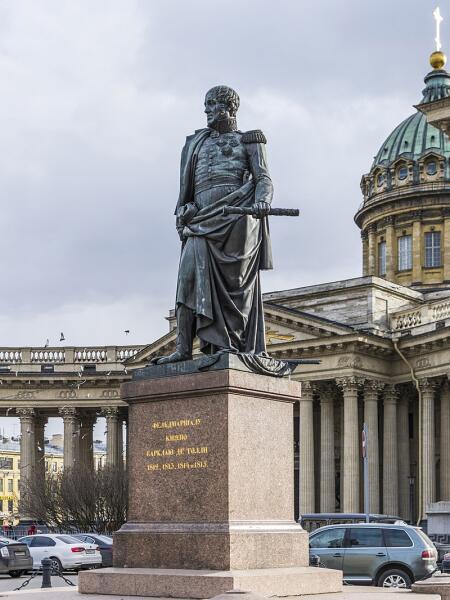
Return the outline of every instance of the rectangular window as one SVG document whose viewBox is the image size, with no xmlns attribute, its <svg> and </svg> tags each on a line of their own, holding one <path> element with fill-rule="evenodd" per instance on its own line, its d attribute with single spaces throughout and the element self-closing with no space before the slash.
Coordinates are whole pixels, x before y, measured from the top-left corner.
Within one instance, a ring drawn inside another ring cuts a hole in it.
<svg viewBox="0 0 450 600">
<path fill-rule="evenodd" d="M 425 267 L 437 267 L 441 266 L 441 236 L 440 232 L 425 232 Z"/>
<path fill-rule="evenodd" d="M 399 271 L 412 269 L 412 235 L 405 235 L 398 238 L 398 269 Z"/>
<path fill-rule="evenodd" d="M 378 244 L 378 274 L 383 277 L 386 273 L 386 243 L 387 242 L 383 241 Z"/>
<path fill-rule="evenodd" d="M 11 513 L 13 512 L 13 500 L 8 500 L 8 512 Z"/>
<path fill-rule="evenodd" d="M 3 478 L 1 479 L 0 480 L 0 493 L 3 493 L 4 491 L 4 482 Z"/>
<path fill-rule="evenodd" d="M 13 479 L 8 479 L 8 493 L 12 493 L 13 491 Z"/>
<path fill-rule="evenodd" d="M 13 469 L 13 459 L 11 458 L 5 457 L 1 457 L 0 460 L 0 469 L 4 469 L 11 470 Z"/>
<path fill-rule="evenodd" d="M 3 512 L 3 501 L 1 498 L 0 503 L 0 512 Z"/>
</svg>

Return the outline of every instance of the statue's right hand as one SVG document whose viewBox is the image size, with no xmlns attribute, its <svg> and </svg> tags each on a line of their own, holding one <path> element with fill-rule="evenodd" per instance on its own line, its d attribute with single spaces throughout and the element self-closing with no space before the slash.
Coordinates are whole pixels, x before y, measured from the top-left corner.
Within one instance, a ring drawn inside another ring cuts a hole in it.
<svg viewBox="0 0 450 600">
<path fill-rule="evenodd" d="M 182 206 L 178 209 L 177 216 L 181 224 L 186 225 L 194 218 L 198 211 L 198 207 L 192 202 L 191 202 Z"/>
</svg>

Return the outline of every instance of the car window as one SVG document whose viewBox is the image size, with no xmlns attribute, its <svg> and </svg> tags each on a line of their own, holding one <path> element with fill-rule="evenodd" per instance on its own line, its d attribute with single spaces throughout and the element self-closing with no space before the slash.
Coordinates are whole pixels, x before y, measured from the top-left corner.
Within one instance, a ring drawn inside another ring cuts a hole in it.
<svg viewBox="0 0 450 600">
<path fill-rule="evenodd" d="M 48 537 L 44 536 L 37 536 L 31 539 L 31 547 L 44 547 L 55 546 L 56 542 L 52 539 Z"/>
<path fill-rule="evenodd" d="M 329 529 L 319 533 L 311 537 L 310 544 L 311 548 L 341 548 L 343 545 L 343 541 L 345 532 L 345 528 L 337 528 L 335 529 Z"/>
<path fill-rule="evenodd" d="M 84 540 L 86 543 L 90 543 L 92 544 L 97 542 L 93 538 L 89 536 L 85 536 Z"/>
<path fill-rule="evenodd" d="M 360 527 L 360 528 L 350 528 L 349 545 L 351 547 L 383 547 L 384 545 L 381 528 L 377 528 L 371 527 L 364 528 Z"/>
<path fill-rule="evenodd" d="M 23 543 L 27 545 L 28 546 L 30 546 L 31 543 L 33 538 L 29 537 L 24 537 L 17 540 L 21 543 Z"/>
<path fill-rule="evenodd" d="M 113 544 L 113 539 L 110 537 L 104 535 L 100 535 L 99 534 L 98 539 L 102 541 L 106 544 L 111 545 Z"/>
<path fill-rule="evenodd" d="M 66 535 L 59 535 L 54 537 L 58 538 L 57 539 L 67 544 L 71 544 L 78 543 L 80 540 L 72 536 Z"/>
<path fill-rule="evenodd" d="M 399 529 L 389 529 L 384 529 L 385 542 L 387 547 L 412 547 L 413 543 L 411 539 L 408 534 L 404 531 Z"/>
</svg>

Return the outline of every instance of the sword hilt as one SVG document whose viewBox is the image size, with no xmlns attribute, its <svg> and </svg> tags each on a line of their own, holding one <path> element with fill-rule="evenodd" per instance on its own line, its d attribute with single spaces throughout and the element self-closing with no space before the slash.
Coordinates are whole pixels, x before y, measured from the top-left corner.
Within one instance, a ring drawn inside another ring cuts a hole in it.
<svg viewBox="0 0 450 600">
<path fill-rule="evenodd" d="M 227 206 L 223 208 L 223 213 L 225 216 L 230 215 L 244 215 L 258 217 L 258 213 L 251 207 L 237 207 Z M 271 216 L 284 216 L 297 217 L 300 213 L 299 209 L 279 208 L 270 208 L 268 215 Z"/>
</svg>

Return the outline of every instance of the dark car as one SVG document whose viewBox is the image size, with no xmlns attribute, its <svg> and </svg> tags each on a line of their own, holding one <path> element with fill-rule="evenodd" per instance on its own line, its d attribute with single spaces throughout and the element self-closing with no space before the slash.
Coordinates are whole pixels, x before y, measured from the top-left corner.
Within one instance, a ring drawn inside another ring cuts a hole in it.
<svg viewBox="0 0 450 600">
<path fill-rule="evenodd" d="M 442 558 L 441 567 L 441 572 L 444 573 L 450 573 L 450 553 L 446 553 Z"/>
<path fill-rule="evenodd" d="M 437 570 L 437 552 L 432 542 L 420 528 L 404 524 L 372 523 L 349 524 L 331 525 L 317 529 L 310 534 L 310 554 L 320 557 L 320 564 L 324 567 L 343 571 L 343 578 L 346 583 L 361 585 L 366 584 L 384 587 L 394 587 L 409 588 L 414 581 L 428 577 Z"/>
<path fill-rule="evenodd" d="M 94 533 L 80 533 L 76 534 L 73 534 L 73 536 L 83 542 L 87 543 L 96 544 L 100 551 L 102 558 L 102 567 L 107 567 L 112 566 L 113 562 L 113 539 L 110 537 L 105 535 Z"/>
<path fill-rule="evenodd" d="M 33 568 L 33 561 L 28 548 L 27 545 L 2 536 L 0 538 L 0 573 L 7 573 L 12 577 L 18 577 Z"/>
</svg>

